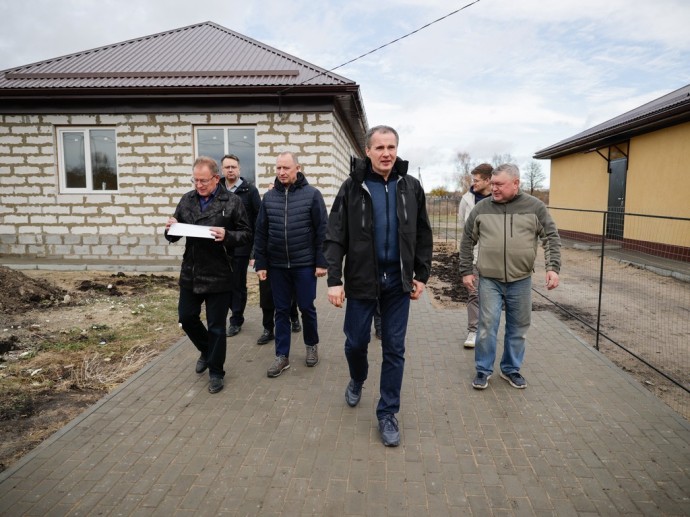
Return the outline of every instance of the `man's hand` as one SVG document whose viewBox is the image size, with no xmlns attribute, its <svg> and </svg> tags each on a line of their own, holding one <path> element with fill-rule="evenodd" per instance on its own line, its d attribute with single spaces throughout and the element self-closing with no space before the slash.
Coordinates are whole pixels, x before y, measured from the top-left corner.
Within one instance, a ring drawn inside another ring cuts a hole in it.
<svg viewBox="0 0 690 517">
<path fill-rule="evenodd" d="M 548 290 L 551 290 L 557 288 L 559 284 L 559 276 L 557 272 L 553 271 L 547 271 L 546 274 L 546 286 Z"/>
<path fill-rule="evenodd" d="M 315 275 L 317 278 L 326 276 L 327 272 L 327 269 L 325 268 L 321 268 L 317 267 L 315 271 Z"/>
<path fill-rule="evenodd" d="M 330 303 L 336 307 L 342 307 L 345 299 L 344 287 L 341 285 L 339 286 L 333 286 L 328 288 L 328 299 Z"/>
<path fill-rule="evenodd" d="M 420 298 L 421 295 L 425 288 L 425 284 L 417 280 L 413 280 L 413 289 L 411 293 L 410 292 L 410 297 L 412 300 L 416 300 Z"/>
<path fill-rule="evenodd" d="M 177 221 L 174 217 L 169 217 L 166 223 L 165 229 L 168 231 L 171 225 L 178 222 Z"/>
<path fill-rule="evenodd" d="M 224 240 L 225 234 L 225 228 L 219 227 L 211 227 L 210 230 L 211 235 L 213 235 L 215 241 L 217 242 L 221 242 Z"/>
<path fill-rule="evenodd" d="M 473 274 L 469 274 L 471 275 L 466 275 L 462 277 L 463 284 L 466 289 L 470 292 L 474 293 L 476 291 L 475 284 L 475 275 Z"/>
<path fill-rule="evenodd" d="M 267 278 L 267 270 L 258 270 L 256 273 L 260 281 L 265 281 Z"/>
</svg>

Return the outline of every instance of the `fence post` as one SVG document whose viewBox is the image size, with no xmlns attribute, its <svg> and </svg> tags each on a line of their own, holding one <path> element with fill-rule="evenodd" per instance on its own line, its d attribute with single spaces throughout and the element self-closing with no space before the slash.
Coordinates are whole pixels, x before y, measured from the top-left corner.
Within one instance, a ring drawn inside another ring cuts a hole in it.
<svg viewBox="0 0 690 517">
<path fill-rule="evenodd" d="M 603 290 L 604 257 L 605 253 L 606 232 L 608 212 L 604 212 L 602 217 L 603 221 L 602 227 L 601 242 L 600 265 L 599 285 L 596 327 L 595 350 L 599 350 L 600 325 L 601 319 L 602 294 Z"/>
</svg>

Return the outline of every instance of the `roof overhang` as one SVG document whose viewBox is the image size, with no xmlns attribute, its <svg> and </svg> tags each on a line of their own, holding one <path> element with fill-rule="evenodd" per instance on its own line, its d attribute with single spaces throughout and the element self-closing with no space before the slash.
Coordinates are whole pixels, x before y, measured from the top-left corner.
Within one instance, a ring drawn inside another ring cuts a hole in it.
<svg viewBox="0 0 690 517">
<path fill-rule="evenodd" d="M 580 134 L 541 150 L 534 154 L 534 159 L 551 159 L 582 152 L 589 152 L 623 142 L 633 137 L 690 121 L 690 96 L 685 96 L 678 101 L 666 107 L 642 114 L 633 118 L 625 118 L 616 125 L 615 120 L 602 124 L 599 130 L 595 127 Z"/>
</svg>

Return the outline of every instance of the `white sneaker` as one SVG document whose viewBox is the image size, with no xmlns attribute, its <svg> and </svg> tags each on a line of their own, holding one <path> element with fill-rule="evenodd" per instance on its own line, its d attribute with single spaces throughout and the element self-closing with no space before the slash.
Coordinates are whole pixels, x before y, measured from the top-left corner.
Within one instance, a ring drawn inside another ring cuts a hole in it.
<svg viewBox="0 0 690 517">
<path fill-rule="evenodd" d="M 469 332 L 467 337 L 463 345 L 466 348 L 474 348 L 476 343 L 476 332 Z"/>
</svg>

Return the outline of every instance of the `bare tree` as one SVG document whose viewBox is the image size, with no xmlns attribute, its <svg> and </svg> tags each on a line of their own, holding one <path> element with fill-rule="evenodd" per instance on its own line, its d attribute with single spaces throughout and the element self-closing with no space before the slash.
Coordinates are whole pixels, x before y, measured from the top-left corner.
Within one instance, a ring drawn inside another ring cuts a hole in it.
<svg viewBox="0 0 690 517">
<path fill-rule="evenodd" d="M 502 154 L 494 154 L 492 157 L 492 164 L 494 168 L 498 167 L 500 165 L 508 163 L 516 163 L 515 159 L 514 159 L 510 153 L 506 153 Z"/>
<path fill-rule="evenodd" d="M 469 153 L 463 151 L 457 153 L 456 171 L 454 175 L 454 183 L 456 186 L 457 191 L 463 193 L 467 191 L 471 185 L 471 177 L 470 172 L 473 168 L 473 163 Z"/>
<path fill-rule="evenodd" d="M 536 190 L 543 188 L 546 177 L 541 168 L 541 164 L 534 160 L 531 160 L 527 166 L 525 171 L 522 175 L 523 188 L 530 191 L 529 192 L 532 196 Z"/>
</svg>

